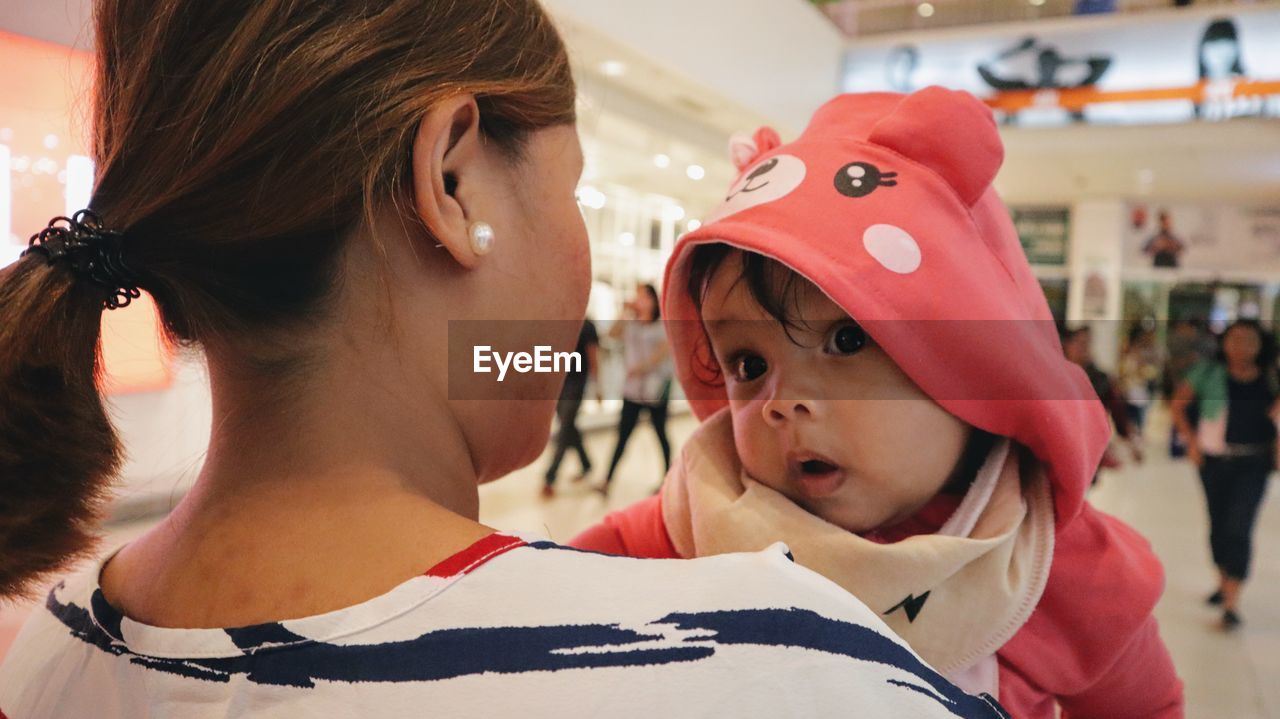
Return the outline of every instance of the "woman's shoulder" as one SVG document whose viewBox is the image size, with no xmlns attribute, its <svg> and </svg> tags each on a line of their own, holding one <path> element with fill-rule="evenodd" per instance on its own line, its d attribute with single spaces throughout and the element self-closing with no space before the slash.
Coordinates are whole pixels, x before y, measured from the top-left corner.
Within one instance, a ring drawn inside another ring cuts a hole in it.
<svg viewBox="0 0 1280 719">
<path fill-rule="evenodd" d="M 649 612 L 670 608 L 677 610 L 687 603 L 708 607 L 720 604 L 727 608 L 751 605 L 806 606 L 852 621 L 876 621 L 870 611 L 837 587 L 796 564 L 784 543 L 778 543 L 758 552 L 727 554 L 689 560 L 624 557 L 571 547 L 547 540 L 527 539 L 521 549 L 493 563 L 491 571 L 473 578 L 475 590 L 482 591 L 488 583 L 528 584 L 530 592 L 549 595 L 529 598 L 536 606 L 561 594 L 572 597 L 594 596 L 605 601 L 627 599 L 611 606 Z M 580 609 L 580 601 L 567 601 L 567 605 Z M 556 577 L 558 582 L 547 582 L 546 577 Z"/>
<path fill-rule="evenodd" d="M 93 587 L 61 587 L 49 596 L 46 613 L 5 669 L 0 709 L 21 717 L 87 715 L 92 707 L 119 704 L 121 717 L 148 714 L 156 705 L 179 710 L 185 697 L 199 697 L 200 706 L 279 707 L 284 695 L 292 715 L 328 716 L 358 700 L 363 712 L 380 716 L 408 716 L 429 704 L 436 712 L 512 716 L 650 715 L 701 716 L 709 710 L 698 697 L 716 701 L 716 713 L 746 716 L 806 716 L 865 711 L 873 715 L 1001 717 L 987 700 L 964 695 L 924 664 L 864 606 L 826 580 L 793 564 L 782 544 L 760 552 L 692 560 L 630 559 L 577 550 L 544 540 L 493 534 L 383 597 L 332 614 L 238 629 L 170 630 L 143 627 L 115 615 Z M 65 687 L 59 694 L 41 690 L 50 685 Z M 773 681 L 756 681 L 766 671 Z"/>
</svg>

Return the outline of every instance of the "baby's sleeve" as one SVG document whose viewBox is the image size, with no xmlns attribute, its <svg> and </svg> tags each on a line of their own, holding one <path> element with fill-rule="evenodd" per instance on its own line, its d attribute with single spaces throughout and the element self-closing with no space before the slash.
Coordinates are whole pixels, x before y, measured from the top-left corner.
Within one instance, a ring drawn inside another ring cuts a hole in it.
<svg viewBox="0 0 1280 719">
<path fill-rule="evenodd" d="M 635 503 L 622 510 L 608 514 L 604 519 L 580 533 L 568 543 L 572 547 L 607 554 L 640 558 L 680 558 L 668 535 L 663 518 L 660 495 L 656 495 Z"/>
<path fill-rule="evenodd" d="M 1183 685 L 1176 672 L 1171 656 L 1160 637 L 1155 616 L 1149 616 L 1118 655 L 1109 670 L 1101 674 L 1094 684 L 1076 695 L 1059 698 L 1063 719 L 1084 719 L 1092 717 L 1106 717 L 1110 719 L 1181 719 L 1184 715 Z"/>
</svg>

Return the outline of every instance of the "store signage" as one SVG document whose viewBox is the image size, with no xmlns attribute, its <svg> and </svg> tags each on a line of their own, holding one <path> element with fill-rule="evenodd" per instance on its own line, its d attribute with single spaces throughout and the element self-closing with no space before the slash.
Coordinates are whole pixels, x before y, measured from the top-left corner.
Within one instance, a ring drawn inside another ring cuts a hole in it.
<svg viewBox="0 0 1280 719">
<path fill-rule="evenodd" d="M 1012 220 L 1025 253 L 1029 262 L 1033 265 L 1061 266 L 1066 264 L 1069 232 L 1069 210 L 1064 207 L 1038 207 L 1036 208 L 1011 208 Z"/>
<path fill-rule="evenodd" d="M 1119 18 L 1019 34 L 996 31 L 986 37 L 931 41 L 866 43 L 846 53 L 842 88 L 848 92 L 884 91 L 908 92 L 933 84 L 969 91 L 986 100 L 1006 122 L 1030 125 L 1082 121 L 1116 123 L 1169 122 L 1249 116 L 1280 117 L 1280 9 L 1240 11 L 1219 16 L 1167 14 L 1153 18 Z"/>
</svg>

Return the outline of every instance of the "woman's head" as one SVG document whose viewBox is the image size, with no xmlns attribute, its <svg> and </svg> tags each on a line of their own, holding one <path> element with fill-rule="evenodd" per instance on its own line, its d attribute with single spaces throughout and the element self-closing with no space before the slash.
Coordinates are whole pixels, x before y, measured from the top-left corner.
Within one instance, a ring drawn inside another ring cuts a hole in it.
<svg viewBox="0 0 1280 719">
<path fill-rule="evenodd" d="M 206 348 L 217 394 L 220 374 L 268 387 L 288 378 L 295 388 L 343 347 L 349 328 L 386 325 L 386 337 L 400 349 L 405 382 L 428 383 L 432 368 L 413 365 L 439 343 L 446 318 L 526 317 L 580 319 L 586 296 L 585 232 L 572 195 L 582 161 L 573 124 L 576 92 L 561 39 L 535 0 L 503 0 L 489 3 L 392 0 L 356 3 L 266 0 L 208 3 L 191 0 L 99 0 L 96 9 L 97 71 L 94 112 L 96 184 L 91 206 L 107 226 L 124 233 L 122 256 L 155 301 L 170 339 Z M 0 595 L 84 548 L 105 482 L 119 465 L 119 449 L 95 386 L 101 289 L 32 253 L 0 274 L 0 487 L 9 509 L 0 522 Z M 531 446 L 502 450 L 485 443 L 474 410 L 458 403 L 459 421 L 480 474 L 527 460 Z M 468 229 L 479 220 L 493 225 L 498 240 L 491 256 L 482 257 L 469 244 Z M 516 420 L 549 419 L 550 402 L 525 402 L 514 413 Z M 530 286 L 541 271 L 561 277 L 551 290 Z"/>
<path fill-rule="evenodd" d="M 1080 366 L 1086 366 L 1092 362 L 1091 348 L 1092 344 L 1092 334 L 1089 327 L 1083 326 L 1066 331 L 1062 336 L 1063 351 L 1068 360 Z"/>
<path fill-rule="evenodd" d="M 647 322 L 653 322 L 660 319 L 660 301 L 656 288 L 650 282 L 637 286 L 634 301 L 639 320 Z"/>
<path fill-rule="evenodd" d="M 1260 368 L 1265 370 L 1273 360 L 1274 352 L 1271 339 L 1256 320 L 1240 319 L 1229 325 L 1220 337 L 1220 358 L 1229 364 L 1242 365 L 1254 364 Z"/>
<path fill-rule="evenodd" d="M 1221 18 L 1212 22 L 1207 26 L 1200 43 L 1198 60 L 1199 66 L 1199 77 L 1203 80 L 1217 80 L 1232 76 L 1244 75 L 1241 59 L 1240 44 L 1235 24 L 1231 19 Z"/>
<path fill-rule="evenodd" d="M 862 532 L 893 525 L 910 517 L 951 482 L 971 480 L 990 445 L 991 436 L 977 432 L 938 405 L 916 385 L 854 320 L 810 281 L 774 260 L 721 245 L 707 245 L 697 248 L 691 258 L 688 292 L 698 309 L 729 401 L 736 447 L 748 474 L 819 516 L 850 531 Z"/>
</svg>

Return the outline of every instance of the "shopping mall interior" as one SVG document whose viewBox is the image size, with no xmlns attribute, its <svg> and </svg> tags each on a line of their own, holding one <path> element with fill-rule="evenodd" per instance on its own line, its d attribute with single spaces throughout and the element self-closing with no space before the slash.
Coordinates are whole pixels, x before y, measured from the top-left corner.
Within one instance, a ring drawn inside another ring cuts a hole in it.
<svg viewBox="0 0 1280 719">
<path fill-rule="evenodd" d="M 594 469 L 583 477 L 577 457 L 566 458 L 552 493 L 541 491 L 552 448 L 531 466 L 481 488 L 481 521 L 565 542 L 606 514 L 653 494 L 662 482 L 662 457 L 646 417 L 637 429 L 608 495 L 596 491 L 615 444 L 625 368 L 622 347 L 605 334 L 642 284 L 659 284 L 676 241 L 711 216 L 739 174 L 727 150 L 732 135 L 772 126 L 785 142 L 798 136 L 817 107 L 840 92 L 911 92 L 934 84 L 970 92 L 992 109 L 1006 150 L 996 184 L 1055 319 L 1062 328 L 1089 328 L 1087 353 L 1097 371 L 1110 375 L 1133 441 L 1114 440 L 1088 501 L 1129 523 L 1149 540 L 1166 568 L 1165 590 L 1155 613 L 1186 689 L 1187 717 L 1280 718 L 1280 505 L 1265 497 L 1253 532 L 1254 566 L 1238 610 L 1243 623 L 1227 630 L 1205 597 L 1215 588 L 1204 493 L 1195 467 L 1172 447 L 1171 396 L 1188 353 L 1214 354 L 1214 336 L 1239 319 L 1255 319 L 1265 331 L 1280 331 L 1280 3 L 1273 0 L 762 0 L 544 0 L 569 46 L 579 91 L 577 109 L 585 166 L 577 196 L 590 238 L 592 285 L 587 315 L 601 330 L 600 370 L 579 418 Z M 0 1 L 0 267 L 15 260 L 50 217 L 88 206 L 95 182 L 85 118 L 92 72 L 91 0 Z M 114 492 L 103 552 L 152 527 L 182 497 L 200 471 L 211 418 L 208 378 L 198 357 L 163 345 L 154 307 L 145 296 L 124 311 L 104 314 L 103 353 L 112 417 L 129 453 Z M 670 437 L 676 452 L 699 423 L 675 386 L 670 399 Z M 0 609 L 0 658 L 33 605 L 12 603 Z"/>
</svg>

